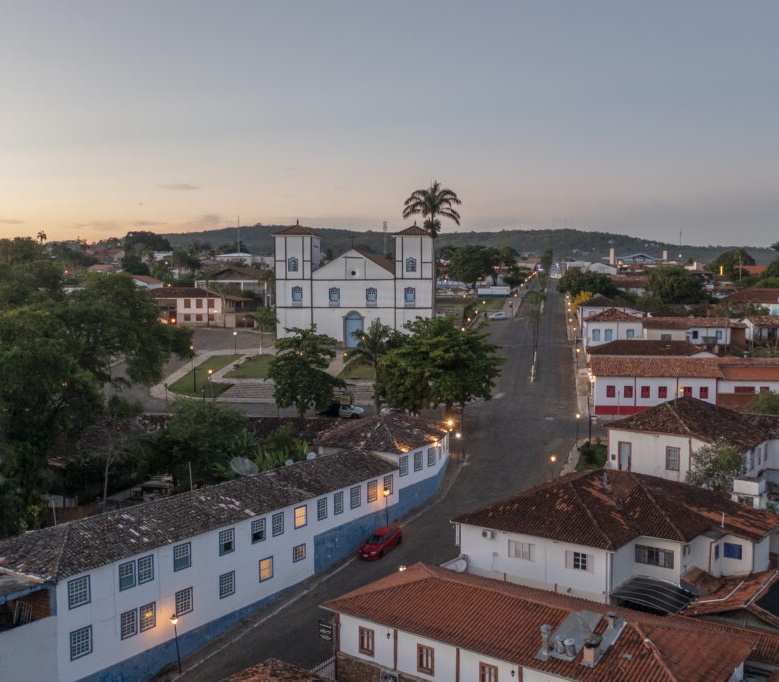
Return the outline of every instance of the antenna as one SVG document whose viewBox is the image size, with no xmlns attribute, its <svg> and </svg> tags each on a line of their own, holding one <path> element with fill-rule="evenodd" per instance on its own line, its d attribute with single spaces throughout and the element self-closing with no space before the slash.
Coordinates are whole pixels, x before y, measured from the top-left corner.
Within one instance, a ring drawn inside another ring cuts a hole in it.
<svg viewBox="0 0 779 682">
<path fill-rule="evenodd" d="M 383 221 L 383 254 L 381 255 L 386 255 L 387 253 L 387 221 Z"/>
<path fill-rule="evenodd" d="M 240 235 L 240 218 L 241 217 L 237 216 L 237 245 L 236 252 L 239 253 L 241 252 Z"/>
<path fill-rule="evenodd" d="M 245 457 L 236 457 L 231 459 L 229 464 L 232 470 L 236 473 L 242 476 L 250 476 L 258 473 L 259 469 L 256 463 Z"/>
</svg>

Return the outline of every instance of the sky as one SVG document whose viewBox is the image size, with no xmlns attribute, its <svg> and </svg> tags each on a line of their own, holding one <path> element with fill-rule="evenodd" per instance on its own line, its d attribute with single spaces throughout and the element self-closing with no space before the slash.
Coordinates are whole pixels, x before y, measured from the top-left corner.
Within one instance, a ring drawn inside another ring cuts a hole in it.
<svg viewBox="0 0 779 682">
<path fill-rule="evenodd" d="M 768 246 L 779 239 L 779 40 L 779 3 L 774 0 L 586 0 L 392 0 L 0 0 L 0 237 L 47 235 L 48 240 L 83 239 L 92 242 L 142 229 L 164 234 L 260 223 L 365 230 L 401 230 L 412 222 L 402 218 L 403 201 L 436 179 L 462 199 L 460 228 L 444 220 L 443 231 L 575 228 L 695 245 Z"/>
</svg>

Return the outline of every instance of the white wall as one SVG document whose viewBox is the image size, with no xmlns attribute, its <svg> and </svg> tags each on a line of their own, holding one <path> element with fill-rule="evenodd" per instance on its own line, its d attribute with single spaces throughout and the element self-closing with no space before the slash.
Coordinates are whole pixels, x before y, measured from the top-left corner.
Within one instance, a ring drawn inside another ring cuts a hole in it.
<svg viewBox="0 0 779 682">
<path fill-rule="evenodd" d="M 613 428 L 609 428 L 607 468 L 618 469 L 618 443 L 626 442 L 631 444 L 631 471 L 676 481 L 685 482 L 692 453 L 704 445 L 703 441 L 697 439 L 671 435 L 639 432 Z M 674 447 L 679 448 L 679 471 L 665 470 L 666 447 Z"/>
<path fill-rule="evenodd" d="M 39 682 L 43 680 L 57 680 L 57 616 L 50 616 L 10 630 L 4 631 L 0 637 L 0 680 L 18 682 Z"/>
</svg>

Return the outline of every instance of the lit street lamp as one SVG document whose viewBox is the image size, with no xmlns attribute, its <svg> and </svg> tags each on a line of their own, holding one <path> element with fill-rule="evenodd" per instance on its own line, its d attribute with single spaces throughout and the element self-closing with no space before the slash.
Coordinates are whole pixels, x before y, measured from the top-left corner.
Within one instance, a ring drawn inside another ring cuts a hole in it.
<svg viewBox="0 0 779 682">
<path fill-rule="evenodd" d="M 213 370 L 209 368 L 207 371 L 208 371 L 208 375 L 209 393 L 210 398 L 213 399 L 213 387 L 212 380 Z"/>
<path fill-rule="evenodd" d="M 182 672 L 180 654 L 179 644 L 178 640 L 177 631 L 178 615 L 174 614 L 170 617 L 170 621 L 174 627 L 174 633 L 176 650 L 178 673 L 181 674 Z"/>
<path fill-rule="evenodd" d="M 578 448 L 579 432 L 579 421 L 581 417 L 581 414 L 577 412 L 576 415 L 576 444 Z"/>
<path fill-rule="evenodd" d="M 390 493 L 390 489 L 386 487 L 383 489 L 383 493 L 385 501 L 385 514 L 386 520 L 385 525 L 389 525 L 388 499 Z"/>
<path fill-rule="evenodd" d="M 234 347 L 234 354 L 237 354 L 237 331 L 233 331 Z"/>
</svg>

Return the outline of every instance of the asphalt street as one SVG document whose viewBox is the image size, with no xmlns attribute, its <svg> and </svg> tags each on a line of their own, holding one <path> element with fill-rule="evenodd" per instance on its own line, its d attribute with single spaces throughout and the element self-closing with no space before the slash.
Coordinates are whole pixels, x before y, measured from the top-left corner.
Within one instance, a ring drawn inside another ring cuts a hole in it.
<svg viewBox="0 0 779 682">
<path fill-rule="evenodd" d="M 180 677 L 171 674 L 167 679 L 214 682 L 272 656 L 309 669 L 333 654 L 332 643 L 318 638 L 318 621 L 329 617 L 320 607 L 320 603 L 396 571 L 399 566 L 421 562 L 438 565 L 459 555 L 450 521 L 459 514 L 510 495 L 558 474 L 575 442 L 577 409 L 573 363 L 573 350 L 566 334 L 565 302 L 551 284 L 539 328 L 538 362 L 534 379 L 531 383 L 532 329 L 520 311 L 515 319 L 487 323 L 491 340 L 500 346 L 505 362 L 492 400 L 469 405 L 464 413 L 462 442 L 453 446 L 454 455 L 466 454 L 466 463 L 453 459 L 439 494 L 424 507 L 400 521 L 404 528 L 404 543 L 379 561 L 370 563 L 347 559 L 287 594 L 273 606 L 247 620 L 183 661 L 184 672 Z"/>
</svg>

